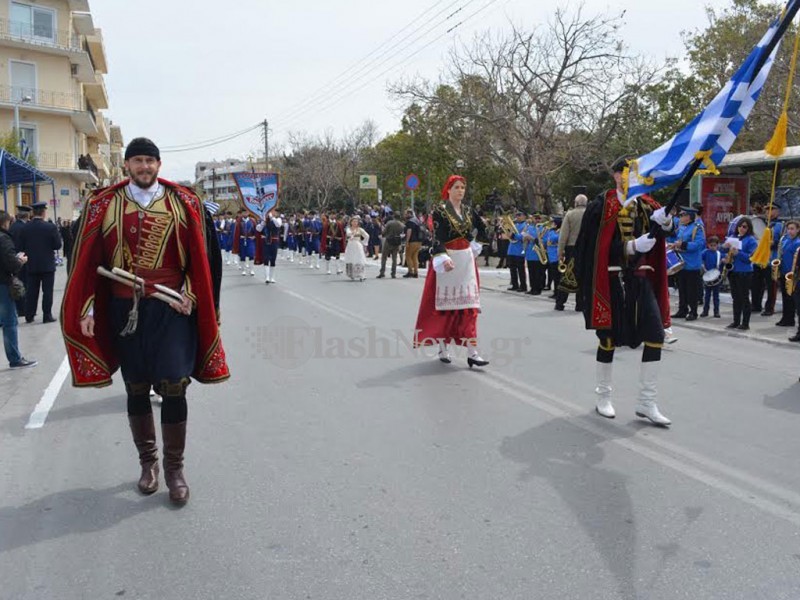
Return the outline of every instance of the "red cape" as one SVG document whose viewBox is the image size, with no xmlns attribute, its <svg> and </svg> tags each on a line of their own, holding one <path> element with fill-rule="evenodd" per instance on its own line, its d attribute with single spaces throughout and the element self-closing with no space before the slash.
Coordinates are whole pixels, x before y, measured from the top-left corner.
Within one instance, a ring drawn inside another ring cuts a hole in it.
<svg viewBox="0 0 800 600">
<path fill-rule="evenodd" d="M 87 201 L 75 242 L 73 267 L 66 288 L 61 310 L 61 324 L 72 374 L 73 385 L 77 387 L 101 387 L 112 384 L 111 377 L 120 365 L 114 351 L 109 316 L 111 293 L 110 281 L 96 274 L 97 266 L 104 265 L 102 225 L 109 204 L 113 198 L 130 181 L 124 180 L 118 184 L 99 191 Z M 186 222 L 177 225 L 186 228 L 188 242 L 186 257 L 205 257 L 207 260 L 189 260 L 186 266 L 187 290 L 194 297 L 198 332 L 198 345 L 193 378 L 202 383 L 213 383 L 228 379 L 230 375 L 218 328 L 219 316 L 214 306 L 212 281 L 206 249 L 203 208 L 198 198 L 190 190 L 169 181 L 159 179 L 182 203 L 186 216 Z M 80 330 L 80 321 L 94 301 L 95 338 L 84 337 Z"/>
<path fill-rule="evenodd" d="M 606 191 L 599 232 L 596 243 L 591 304 L 590 308 L 591 314 L 590 323 L 591 329 L 610 329 L 612 325 L 612 314 L 610 300 L 610 281 L 608 267 L 610 248 L 617 226 L 617 215 L 621 208 L 616 189 Z M 638 271 L 650 281 L 660 310 L 664 327 L 671 325 L 669 297 L 666 268 L 666 251 L 664 238 L 659 236 L 653 249 L 640 259 L 640 265 L 649 265 L 653 269 Z M 648 196 L 641 196 L 641 200 L 655 210 L 661 208 L 659 204 Z"/>
</svg>

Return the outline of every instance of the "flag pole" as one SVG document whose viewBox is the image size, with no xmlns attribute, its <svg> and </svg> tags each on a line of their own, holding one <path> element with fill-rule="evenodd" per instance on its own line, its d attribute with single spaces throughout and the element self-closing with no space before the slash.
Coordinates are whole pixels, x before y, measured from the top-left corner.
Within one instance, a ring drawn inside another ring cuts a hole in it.
<svg viewBox="0 0 800 600">
<path fill-rule="evenodd" d="M 785 14 L 775 34 L 768 43 L 766 48 L 755 68 L 754 72 L 758 73 L 786 32 L 800 8 L 800 2 L 795 1 L 788 3 L 791 5 Z M 672 197 L 665 207 L 665 212 L 668 214 L 674 209 L 680 197 L 682 192 L 688 185 L 692 178 L 703 162 L 703 158 L 697 158 L 691 165 L 689 169 L 679 183 Z M 655 229 L 651 234 L 655 234 Z"/>
</svg>

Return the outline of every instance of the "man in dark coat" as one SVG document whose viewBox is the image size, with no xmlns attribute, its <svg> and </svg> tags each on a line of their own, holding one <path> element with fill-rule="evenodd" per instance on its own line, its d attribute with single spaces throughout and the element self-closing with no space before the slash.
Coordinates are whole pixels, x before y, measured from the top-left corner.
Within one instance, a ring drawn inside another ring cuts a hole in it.
<svg viewBox="0 0 800 600">
<path fill-rule="evenodd" d="M 16 216 L 14 221 L 11 225 L 9 231 L 15 247 L 19 251 L 20 247 L 22 230 L 29 223 L 31 211 L 29 206 L 20 205 L 16 207 Z M 17 316 L 22 317 L 25 313 L 25 299 L 24 297 L 14 301 L 16 305 Z M 27 266 L 25 263 L 17 274 L 21 281 L 27 284 Z"/>
<path fill-rule="evenodd" d="M 47 202 L 41 202 L 33 205 L 33 217 L 23 230 L 20 239 L 20 246 L 18 250 L 25 252 L 28 257 L 27 272 L 27 289 L 25 305 L 25 318 L 27 323 L 33 322 L 38 304 L 40 287 L 42 292 L 43 323 L 49 323 L 57 321 L 52 314 L 54 280 L 56 267 L 55 251 L 61 248 L 62 242 L 57 226 L 53 223 L 46 220 Z"/>
</svg>

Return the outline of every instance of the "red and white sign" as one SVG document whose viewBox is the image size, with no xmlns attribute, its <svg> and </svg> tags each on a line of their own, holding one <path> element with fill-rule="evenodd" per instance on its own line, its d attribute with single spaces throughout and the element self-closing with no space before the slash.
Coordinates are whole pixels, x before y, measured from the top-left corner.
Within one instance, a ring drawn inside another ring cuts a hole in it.
<svg viewBox="0 0 800 600">
<path fill-rule="evenodd" d="M 716 235 L 721 241 L 725 238 L 729 223 L 735 216 L 746 213 L 748 205 L 749 191 L 749 176 L 705 176 L 701 178 L 700 198 L 703 208 L 702 218 L 705 225 L 706 237 Z"/>
</svg>

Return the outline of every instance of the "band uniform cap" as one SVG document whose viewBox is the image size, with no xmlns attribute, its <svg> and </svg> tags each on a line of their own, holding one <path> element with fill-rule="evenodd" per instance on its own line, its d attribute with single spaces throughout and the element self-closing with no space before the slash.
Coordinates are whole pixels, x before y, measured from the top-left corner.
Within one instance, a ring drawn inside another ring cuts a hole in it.
<svg viewBox="0 0 800 600">
<path fill-rule="evenodd" d="M 20 205 L 16 206 L 16 211 L 19 213 L 28 213 L 32 211 L 32 207 L 25 205 Z"/>
<path fill-rule="evenodd" d="M 690 206 L 682 206 L 681 205 L 679 214 L 696 215 L 698 211 L 694 208 Z"/>
<path fill-rule="evenodd" d="M 150 156 L 160 161 L 160 152 L 157 146 L 150 139 L 142 137 L 132 139 L 126 148 L 124 160 L 127 160 L 135 156 Z"/>
<path fill-rule="evenodd" d="M 515 216 L 516 217 L 524 217 L 527 215 L 522 211 L 516 211 Z"/>
<path fill-rule="evenodd" d="M 45 209 L 49 206 L 47 202 L 38 202 L 31 205 L 31 209 L 36 210 L 40 210 Z"/>
</svg>

